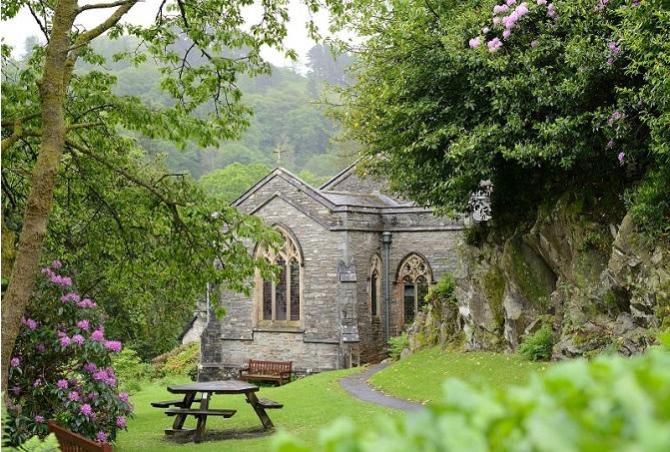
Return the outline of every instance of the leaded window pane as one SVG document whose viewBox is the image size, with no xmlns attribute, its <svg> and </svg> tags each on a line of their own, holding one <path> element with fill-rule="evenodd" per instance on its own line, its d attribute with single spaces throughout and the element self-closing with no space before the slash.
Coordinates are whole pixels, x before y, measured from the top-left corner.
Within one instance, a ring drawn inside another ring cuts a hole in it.
<svg viewBox="0 0 670 452">
<path fill-rule="evenodd" d="M 276 283 L 275 294 L 275 320 L 287 320 L 287 288 L 286 279 L 287 275 L 286 266 L 286 262 L 282 257 L 276 261 L 281 270 Z"/>
<path fill-rule="evenodd" d="M 272 320 L 272 281 L 263 281 L 262 290 L 262 306 L 263 312 L 262 316 L 263 320 Z"/>
<path fill-rule="evenodd" d="M 290 265 L 290 316 L 290 320 L 300 320 L 300 282 L 299 280 L 300 266 L 297 260 L 292 259 Z"/>
<path fill-rule="evenodd" d="M 371 315 L 374 316 L 378 315 L 377 309 L 378 301 L 377 285 L 378 277 L 376 273 L 373 273 L 371 277 L 370 283 L 371 297 Z"/>
</svg>

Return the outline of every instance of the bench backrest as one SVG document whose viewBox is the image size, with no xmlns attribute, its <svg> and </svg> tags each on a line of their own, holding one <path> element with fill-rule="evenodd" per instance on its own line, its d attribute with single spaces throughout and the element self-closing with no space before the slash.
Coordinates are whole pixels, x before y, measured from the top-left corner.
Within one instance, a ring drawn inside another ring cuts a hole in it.
<svg viewBox="0 0 670 452">
<path fill-rule="evenodd" d="M 253 360 L 249 360 L 249 371 L 251 374 L 266 375 L 279 375 L 283 373 L 289 372 L 290 373 L 292 369 L 292 362 L 272 361 Z"/>
<path fill-rule="evenodd" d="M 86 438 L 63 427 L 51 420 L 48 420 L 48 429 L 55 434 L 62 452 L 112 452 L 112 445 L 108 443 L 99 443 Z"/>
</svg>

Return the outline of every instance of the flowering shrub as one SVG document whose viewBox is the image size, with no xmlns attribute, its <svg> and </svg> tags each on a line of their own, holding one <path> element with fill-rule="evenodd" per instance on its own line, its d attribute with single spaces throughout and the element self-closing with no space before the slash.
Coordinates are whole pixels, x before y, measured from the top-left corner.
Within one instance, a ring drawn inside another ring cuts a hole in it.
<svg viewBox="0 0 670 452">
<path fill-rule="evenodd" d="M 70 430 L 97 441 L 106 442 L 114 440 L 118 429 L 126 429 L 126 420 L 132 410 L 127 394 L 118 392 L 116 375 L 112 366 L 112 355 L 122 349 L 122 343 L 105 337 L 102 311 L 93 300 L 81 297 L 74 289 L 72 279 L 62 274 L 62 263 L 55 261 L 48 267 L 43 269 L 35 295 L 29 306 L 12 356 L 6 402 L 8 416 L 5 425 L 5 440 L 11 445 L 18 445 L 35 435 L 45 437 L 48 433 L 46 421 L 52 418 Z"/>
</svg>

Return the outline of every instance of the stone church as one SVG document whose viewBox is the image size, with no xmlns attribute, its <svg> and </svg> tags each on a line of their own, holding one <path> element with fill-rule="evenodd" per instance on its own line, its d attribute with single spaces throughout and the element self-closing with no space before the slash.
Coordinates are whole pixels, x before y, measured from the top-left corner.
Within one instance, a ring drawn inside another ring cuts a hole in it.
<svg viewBox="0 0 670 452">
<path fill-rule="evenodd" d="M 253 186 L 232 204 L 242 211 L 261 218 L 284 237 L 283 247 L 275 252 L 250 245 L 250 251 L 266 258 L 281 268 L 278 279 L 264 281 L 258 274 L 251 297 L 224 291 L 219 295 L 227 313 L 221 320 L 207 314 L 201 336 L 201 378 L 220 377 L 244 365 L 248 359 L 292 361 L 297 373 L 309 373 L 342 368 L 383 359 L 388 338 L 399 334 L 413 319 L 429 287 L 445 273 L 458 273 L 460 263 L 456 248 L 462 237 L 463 223 L 432 215 L 431 210 L 384 193 L 384 183 L 357 175 L 353 165 L 316 189 L 285 169 L 277 168 Z"/>
</svg>

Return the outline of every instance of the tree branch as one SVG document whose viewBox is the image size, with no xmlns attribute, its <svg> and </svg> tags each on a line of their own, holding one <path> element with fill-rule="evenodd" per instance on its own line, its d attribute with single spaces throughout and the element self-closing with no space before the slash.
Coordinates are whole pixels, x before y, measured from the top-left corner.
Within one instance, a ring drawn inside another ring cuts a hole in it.
<svg viewBox="0 0 670 452">
<path fill-rule="evenodd" d="M 95 9 L 99 9 L 110 8 L 124 5 L 133 0 L 121 0 L 113 2 L 107 3 L 90 4 L 84 5 L 78 8 L 78 13 L 88 10 Z"/>
</svg>

